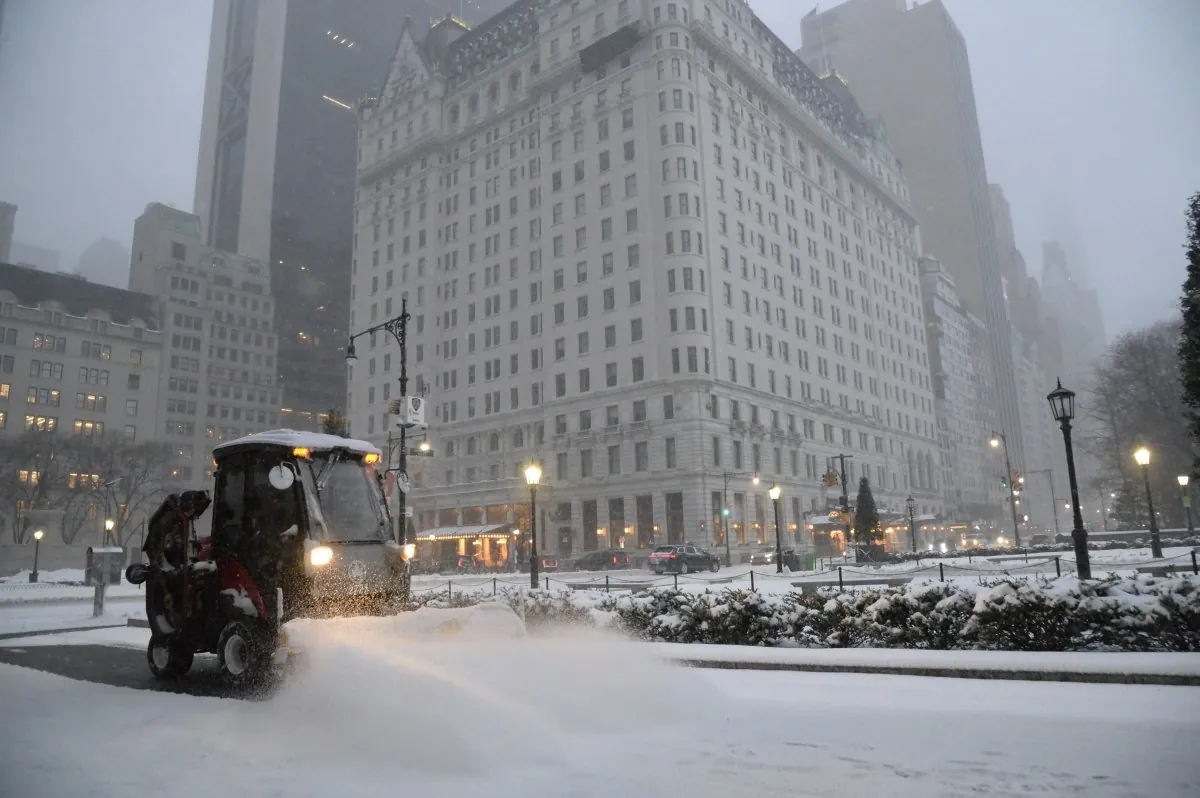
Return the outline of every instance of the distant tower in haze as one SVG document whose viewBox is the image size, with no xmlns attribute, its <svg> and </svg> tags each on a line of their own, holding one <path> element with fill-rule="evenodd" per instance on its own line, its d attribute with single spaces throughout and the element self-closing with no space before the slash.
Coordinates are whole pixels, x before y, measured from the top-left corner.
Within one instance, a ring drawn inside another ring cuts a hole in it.
<svg viewBox="0 0 1200 798">
<path fill-rule="evenodd" d="M 966 43 L 940 0 L 909 6 L 905 0 L 850 0 L 824 12 L 807 14 L 801 21 L 803 47 L 798 54 L 819 74 L 838 73 L 868 115 L 883 117 L 891 147 L 903 164 L 912 196 L 912 208 L 920 224 L 924 254 L 938 259 L 950 273 L 965 309 L 981 318 L 987 330 L 998 415 L 1016 463 L 1023 463 L 1023 448 L 1009 323 L 1006 317 L 1004 294 Z"/>
<path fill-rule="evenodd" d="M 287 2 L 215 0 L 201 129 L 194 211 L 202 219 L 204 244 L 268 261 L 278 306 L 279 373 L 283 386 L 284 424 L 317 429 L 320 412 L 346 404 L 344 347 L 348 332 L 357 149 L 357 103 L 382 84 L 406 17 L 426 21 L 443 9 L 442 3 L 423 0 L 310 0 Z M 480 6 L 502 7 L 498 0 L 454 2 L 476 20 L 486 13 Z"/>
<path fill-rule="evenodd" d="M 79 257 L 75 273 L 90 281 L 120 287 L 127 285 L 129 275 L 130 253 L 125 246 L 110 238 L 101 238 L 89 245 Z"/>
<path fill-rule="evenodd" d="M 16 205 L 0 201 L 0 263 L 6 263 L 10 262 L 15 224 L 15 217 L 18 209 Z M 2 11 L 2 0 L 0 0 L 0 11 Z"/>
</svg>

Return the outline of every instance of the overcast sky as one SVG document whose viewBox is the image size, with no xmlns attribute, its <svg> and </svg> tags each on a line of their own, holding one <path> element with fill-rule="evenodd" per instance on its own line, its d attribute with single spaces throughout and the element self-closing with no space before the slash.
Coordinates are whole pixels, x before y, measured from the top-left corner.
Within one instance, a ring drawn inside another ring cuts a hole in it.
<svg viewBox="0 0 1200 798">
<path fill-rule="evenodd" d="M 1041 241 L 1056 236 L 1085 256 L 1092 282 L 1098 287 L 1109 334 L 1172 316 L 1184 274 L 1182 213 L 1187 196 L 1200 188 L 1200 56 L 1193 39 L 1200 26 L 1200 1 L 1177 0 L 945 0 L 968 44 L 990 182 L 1001 182 L 1012 205 L 1018 241 L 1033 275 L 1041 275 Z M 71 268 L 87 244 L 105 235 L 129 244 L 134 219 L 151 200 L 191 210 L 212 0 L 7 0 L 0 41 L 0 199 L 19 204 L 15 240 L 61 251 L 63 268 Z M 751 0 L 756 11 L 786 42 L 799 47 L 799 17 L 813 7 L 811 0 Z"/>
</svg>

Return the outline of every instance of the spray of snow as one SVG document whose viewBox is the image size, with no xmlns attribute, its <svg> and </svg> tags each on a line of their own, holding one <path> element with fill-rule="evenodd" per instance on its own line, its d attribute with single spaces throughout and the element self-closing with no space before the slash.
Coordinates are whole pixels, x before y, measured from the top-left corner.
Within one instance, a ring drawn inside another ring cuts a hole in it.
<svg viewBox="0 0 1200 798">
<path fill-rule="evenodd" d="M 680 732 L 706 714 L 695 698 L 704 688 L 697 673 L 665 664 L 650 647 L 594 630 L 528 638 L 520 621 L 506 606 L 493 604 L 462 610 L 424 610 L 395 617 L 293 622 L 288 626 L 291 643 L 304 652 L 305 665 L 249 723 L 260 726 L 262 743 L 287 760 L 298 750 L 318 751 L 340 767 L 396 768 L 437 778 L 477 775 L 522 764 L 553 769 L 594 764 L 595 750 L 579 743 L 581 736 L 607 739 L 631 729 Z"/>
</svg>

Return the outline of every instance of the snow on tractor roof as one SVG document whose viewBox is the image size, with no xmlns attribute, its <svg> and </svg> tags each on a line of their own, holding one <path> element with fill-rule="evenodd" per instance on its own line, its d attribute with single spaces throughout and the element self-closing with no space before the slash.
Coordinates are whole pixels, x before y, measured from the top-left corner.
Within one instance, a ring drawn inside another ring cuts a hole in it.
<svg viewBox="0 0 1200 798">
<path fill-rule="evenodd" d="M 326 434 L 287 429 L 278 429 L 251 434 L 214 446 L 214 453 L 239 445 L 276 445 L 287 448 L 307 448 L 313 451 L 326 451 L 338 448 L 343 448 L 361 454 L 381 454 L 380 450 L 372 444 L 366 441 Z"/>
</svg>

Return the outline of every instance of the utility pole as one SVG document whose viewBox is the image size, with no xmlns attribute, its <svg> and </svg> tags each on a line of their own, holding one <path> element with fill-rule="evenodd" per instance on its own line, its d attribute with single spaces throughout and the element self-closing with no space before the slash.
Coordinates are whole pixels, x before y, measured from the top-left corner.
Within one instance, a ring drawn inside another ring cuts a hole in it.
<svg viewBox="0 0 1200 798">
<path fill-rule="evenodd" d="M 848 488 L 846 470 L 846 459 L 853 459 L 852 455 L 843 454 L 831 456 L 830 460 L 838 460 L 840 467 L 841 497 L 841 509 L 847 543 L 851 538 L 852 534 L 849 517 Z M 860 543 L 855 535 L 855 552 L 857 561 L 861 548 Z"/>
<path fill-rule="evenodd" d="M 354 339 L 380 331 L 384 331 L 392 335 L 399 347 L 400 372 L 399 379 L 400 394 L 399 403 L 399 454 L 396 469 L 397 473 L 395 485 L 398 497 L 397 518 L 399 522 L 398 542 L 407 555 L 409 542 L 407 538 L 406 503 L 407 493 L 412 488 L 407 471 L 407 428 L 414 425 L 409 420 L 407 360 L 406 333 L 410 315 L 407 310 L 407 298 L 402 298 L 400 315 L 350 336 L 347 346 L 346 361 L 351 362 L 357 359 L 354 343 Z M 389 430 L 389 449 L 392 435 Z M 389 451 L 389 471 L 391 468 L 391 460 Z"/>
<path fill-rule="evenodd" d="M 1011 510 L 1014 532 L 1014 547 L 1020 547 L 1020 532 L 1013 481 L 1013 474 L 1006 437 L 1004 433 L 993 431 L 992 435 L 991 444 L 994 448 L 999 445 L 1003 446 L 1005 459 L 1006 475 L 1005 479 L 1009 490 L 1009 501 Z"/>
</svg>

